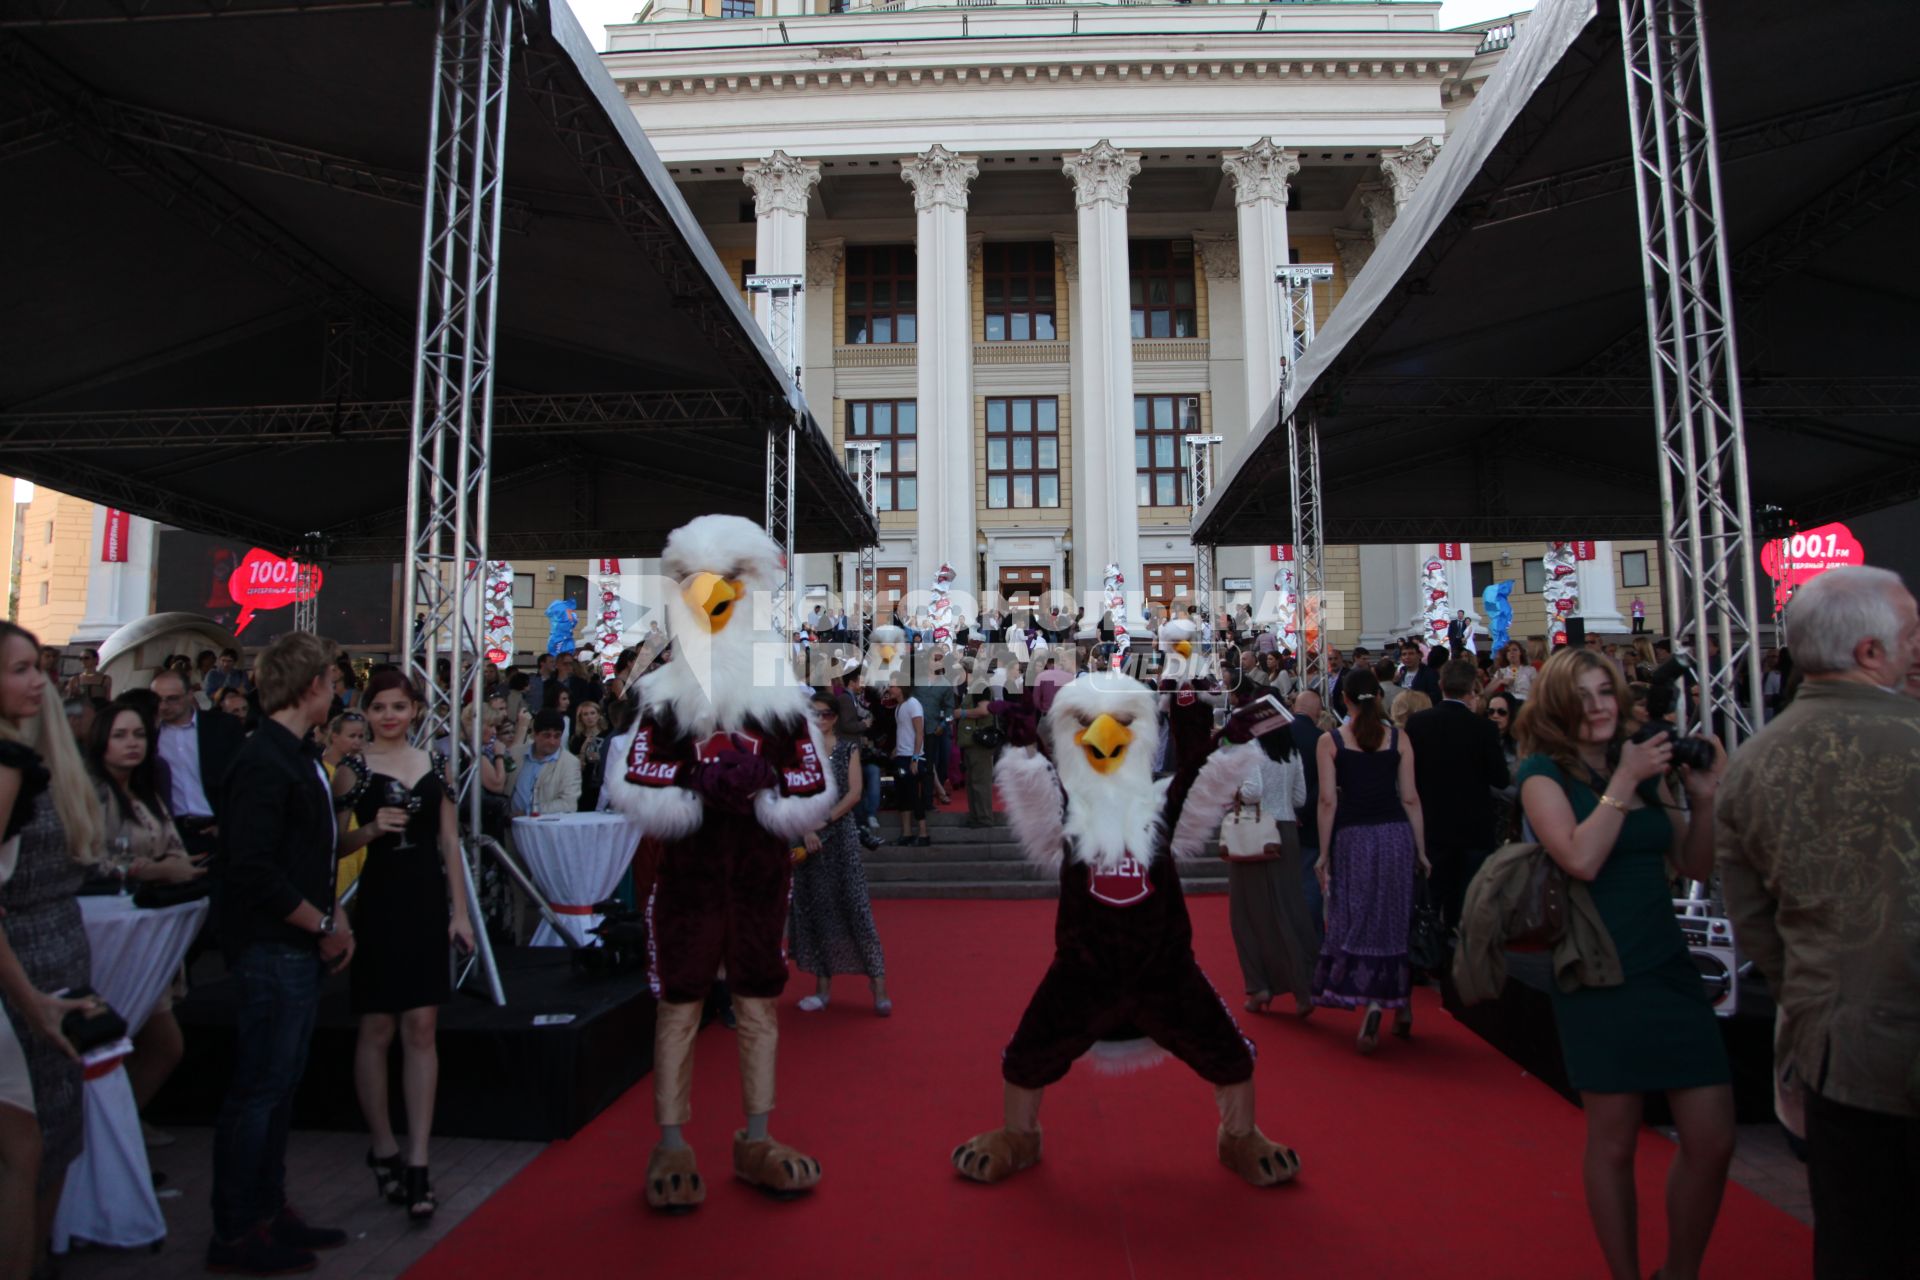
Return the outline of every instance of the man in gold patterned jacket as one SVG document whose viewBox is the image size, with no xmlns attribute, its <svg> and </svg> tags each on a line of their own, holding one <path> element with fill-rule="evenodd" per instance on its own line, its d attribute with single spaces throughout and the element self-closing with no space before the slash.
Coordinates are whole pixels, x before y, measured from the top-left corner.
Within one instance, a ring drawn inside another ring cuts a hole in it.
<svg viewBox="0 0 1920 1280">
<path fill-rule="evenodd" d="M 1806 681 L 1787 709 L 1735 754 L 1717 802 L 1718 863 L 1738 942 L 1764 973 L 1781 1011 L 1775 1068 L 1796 1078 L 1804 1093 L 1817 1278 L 1906 1275 L 1913 1262 L 1913 1209 L 1920 1204 L 1920 702 L 1902 695 L 1902 684 L 1920 652 L 1920 620 L 1914 597 L 1891 571 L 1842 567 L 1815 578 L 1795 596 L 1789 614 L 1791 652 Z"/>
</svg>

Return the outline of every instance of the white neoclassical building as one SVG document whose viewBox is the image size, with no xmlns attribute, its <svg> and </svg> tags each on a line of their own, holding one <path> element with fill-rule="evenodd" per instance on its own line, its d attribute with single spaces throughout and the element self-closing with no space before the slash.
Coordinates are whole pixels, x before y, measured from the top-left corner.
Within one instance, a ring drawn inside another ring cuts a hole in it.
<svg viewBox="0 0 1920 1280">
<path fill-rule="evenodd" d="M 1503 51 L 1513 28 L 1440 30 L 1437 3 L 1029 3 L 886 0 L 868 7 L 813 0 L 653 0 L 630 25 L 610 27 L 606 64 L 727 267 L 736 274 L 804 275 L 798 352 L 808 404 L 838 442 L 880 445 L 881 595 L 927 589 L 944 561 L 964 592 L 1094 591 L 1111 562 L 1151 601 L 1178 601 L 1193 585 L 1183 434 L 1218 434 L 1224 460 L 1276 393 L 1281 333 L 1274 269 L 1280 262 L 1330 262 L 1335 276 L 1317 303 L 1323 320 L 1412 193 Z M 1340 643 L 1404 634 L 1419 621 L 1421 547 L 1332 548 L 1329 577 L 1346 601 L 1331 630 Z M 1216 576 L 1242 598 L 1273 580 L 1270 548 L 1220 548 Z M 1464 603 L 1476 574 L 1522 578 L 1537 548 L 1463 553 L 1456 596 Z M 855 589 L 854 557 L 806 556 L 796 581 L 813 595 Z M 1594 605 L 1615 606 L 1595 567 Z"/>
</svg>

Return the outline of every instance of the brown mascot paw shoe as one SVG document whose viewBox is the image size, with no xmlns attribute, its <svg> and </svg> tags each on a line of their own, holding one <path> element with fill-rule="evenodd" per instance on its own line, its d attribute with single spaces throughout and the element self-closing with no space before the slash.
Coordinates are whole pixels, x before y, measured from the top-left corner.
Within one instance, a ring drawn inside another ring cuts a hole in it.
<svg viewBox="0 0 1920 1280">
<path fill-rule="evenodd" d="M 1223 1126 L 1218 1132 L 1217 1149 L 1220 1161 L 1252 1185 L 1259 1187 L 1271 1186 L 1292 1180 L 1299 1173 L 1300 1159 L 1292 1149 L 1270 1142 L 1257 1128 L 1240 1135 L 1230 1135 Z"/>
<path fill-rule="evenodd" d="M 795 1198 L 811 1190 L 821 1179 L 821 1168 L 818 1161 L 770 1138 L 758 1141 L 749 1141 L 743 1129 L 734 1134 L 733 1161 L 735 1176 L 779 1199 Z"/>
<path fill-rule="evenodd" d="M 672 1214 L 690 1213 L 704 1201 L 706 1194 L 704 1182 L 696 1170 L 695 1155 L 690 1147 L 670 1148 L 656 1147 L 651 1155 L 646 1177 L 646 1201 L 651 1208 Z"/>
<path fill-rule="evenodd" d="M 1039 1132 L 1018 1132 L 1005 1128 L 978 1135 L 955 1149 L 951 1158 L 955 1168 L 964 1177 L 986 1184 L 997 1183 L 1037 1164 L 1041 1157 L 1041 1136 Z"/>
</svg>

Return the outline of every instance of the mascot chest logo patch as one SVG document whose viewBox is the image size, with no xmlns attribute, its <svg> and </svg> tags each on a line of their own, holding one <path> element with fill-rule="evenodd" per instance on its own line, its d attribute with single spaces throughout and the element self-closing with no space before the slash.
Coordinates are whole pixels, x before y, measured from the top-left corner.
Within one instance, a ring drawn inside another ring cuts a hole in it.
<svg viewBox="0 0 1920 1280">
<path fill-rule="evenodd" d="M 1111 906 L 1128 907 L 1143 901 L 1153 893 L 1153 887 L 1148 878 L 1148 867 L 1128 852 L 1116 868 L 1110 871 L 1095 870 L 1091 876 L 1090 893 L 1094 898 Z"/>
</svg>

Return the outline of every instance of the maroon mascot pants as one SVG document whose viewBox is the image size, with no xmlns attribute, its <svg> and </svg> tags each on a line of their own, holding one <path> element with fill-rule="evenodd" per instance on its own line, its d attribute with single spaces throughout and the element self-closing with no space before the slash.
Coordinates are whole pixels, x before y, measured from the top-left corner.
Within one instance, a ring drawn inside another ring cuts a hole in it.
<svg viewBox="0 0 1920 1280">
<path fill-rule="evenodd" d="M 723 963 L 732 993 L 751 998 L 775 998 L 784 990 L 788 971 L 784 945 L 784 929 L 790 894 L 791 852 L 784 841 L 767 833 L 751 816 L 734 815 L 709 804 L 702 828 L 686 838 L 665 844 L 656 881 L 647 908 L 651 950 L 650 983 L 656 999 L 671 1003 L 703 1002 Z"/>
</svg>

